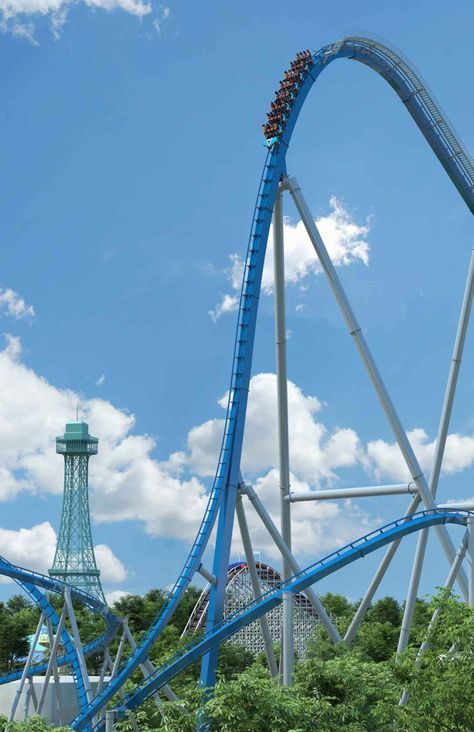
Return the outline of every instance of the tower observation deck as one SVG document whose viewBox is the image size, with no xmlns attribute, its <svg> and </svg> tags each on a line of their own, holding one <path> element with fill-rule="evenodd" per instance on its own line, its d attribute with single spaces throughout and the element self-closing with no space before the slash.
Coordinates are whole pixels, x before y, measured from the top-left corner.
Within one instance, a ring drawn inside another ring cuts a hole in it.
<svg viewBox="0 0 474 732">
<path fill-rule="evenodd" d="M 90 520 L 88 486 L 88 471 L 89 457 L 98 453 L 98 438 L 89 435 L 88 424 L 81 421 L 66 423 L 65 434 L 56 438 L 56 452 L 64 456 L 64 488 L 61 520 L 53 566 L 49 571 L 49 575 L 97 597 L 105 602 L 104 596 L 94 554 Z"/>
</svg>

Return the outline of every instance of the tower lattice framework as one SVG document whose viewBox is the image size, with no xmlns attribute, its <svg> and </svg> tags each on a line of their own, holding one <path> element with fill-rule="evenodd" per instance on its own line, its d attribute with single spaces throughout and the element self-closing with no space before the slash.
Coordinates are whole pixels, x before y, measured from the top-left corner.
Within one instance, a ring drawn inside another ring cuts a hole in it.
<svg viewBox="0 0 474 732">
<path fill-rule="evenodd" d="M 89 435 L 88 423 L 83 422 L 67 423 L 64 435 L 56 438 L 56 453 L 64 455 L 64 488 L 61 520 L 53 566 L 49 571 L 50 576 L 72 585 L 106 602 L 100 580 L 100 572 L 97 567 L 94 552 L 90 520 L 88 482 L 88 471 L 89 457 L 98 453 L 98 438 Z"/>
</svg>

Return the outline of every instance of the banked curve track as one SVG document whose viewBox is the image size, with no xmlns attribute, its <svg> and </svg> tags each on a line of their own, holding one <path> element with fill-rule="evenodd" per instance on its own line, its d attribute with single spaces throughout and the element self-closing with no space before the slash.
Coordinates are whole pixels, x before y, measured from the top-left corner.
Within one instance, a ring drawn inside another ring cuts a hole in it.
<svg viewBox="0 0 474 732">
<path fill-rule="evenodd" d="M 400 56 L 391 49 L 372 39 L 354 36 L 345 38 L 323 48 L 312 55 L 310 67 L 300 85 L 282 135 L 268 150 L 257 194 L 245 264 L 234 347 L 232 371 L 225 425 L 217 469 L 205 514 L 186 562 L 163 607 L 136 649 L 120 671 L 93 701 L 74 721 L 72 726 L 78 730 L 85 729 L 103 706 L 107 704 L 149 654 L 154 643 L 171 618 L 200 564 L 218 513 L 219 505 L 227 484 L 237 480 L 239 458 L 242 445 L 260 289 L 267 241 L 278 183 L 286 171 L 286 155 L 294 128 L 306 97 L 321 72 L 336 59 L 345 58 L 365 64 L 382 76 L 399 96 L 471 212 L 474 213 L 474 163 L 420 78 Z M 137 691 L 141 701 L 147 697 L 146 686 L 141 685 Z M 152 679 L 149 683 L 149 694 L 154 690 Z M 129 703 L 135 705 L 132 694 Z"/>
<path fill-rule="evenodd" d="M 204 655 L 212 648 L 221 643 L 244 627 L 270 611 L 282 602 L 282 593 L 298 594 L 321 579 L 366 556 L 380 548 L 407 535 L 435 525 L 446 524 L 466 525 L 467 517 L 474 515 L 468 511 L 432 509 L 404 517 L 365 535 L 325 557 L 264 594 L 247 605 L 228 616 L 213 631 L 197 638 L 165 662 L 150 676 L 122 700 L 118 710 L 121 715 L 139 706 L 150 696 L 175 676 Z M 93 732 L 99 732 L 103 727 L 103 722 L 98 722 Z"/>
<path fill-rule="evenodd" d="M 0 575 L 13 579 L 28 595 L 50 621 L 56 629 L 59 624 L 59 618 L 55 610 L 42 590 L 59 594 L 63 594 L 66 585 L 60 581 L 38 573 L 13 565 L 0 555 Z M 120 625 L 120 621 L 102 601 L 71 586 L 71 599 L 85 605 L 93 612 L 100 615 L 106 623 L 106 630 L 101 636 L 85 646 L 83 650 L 86 656 L 105 648 L 114 637 Z M 65 627 L 60 635 L 65 654 L 57 659 L 58 667 L 66 664 L 70 666 L 77 694 L 79 709 L 85 711 L 88 705 L 85 684 L 76 650 L 68 631 Z M 22 674 L 20 670 L 0 676 L 0 685 L 8 683 L 19 679 Z M 29 671 L 28 676 L 39 675 L 47 671 L 47 663 L 32 665 Z"/>
</svg>

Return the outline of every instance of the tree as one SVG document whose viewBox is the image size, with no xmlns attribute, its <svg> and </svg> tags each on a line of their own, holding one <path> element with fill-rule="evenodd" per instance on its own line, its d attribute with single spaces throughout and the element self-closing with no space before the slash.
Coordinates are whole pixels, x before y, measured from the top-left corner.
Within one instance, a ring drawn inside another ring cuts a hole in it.
<svg viewBox="0 0 474 732">
<path fill-rule="evenodd" d="M 409 693 L 408 705 L 394 709 L 399 731 L 408 729 L 412 732 L 419 732 L 451 730 L 453 732 L 472 732 L 474 716 L 474 608 L 458 601 L 449 592 L 442 590 L 432 601 L 430 611 L 440 606 L 441 612 L 438 623 L 427 636 L 428 646 L 422 657 L 421 667 L 415 663 L 417 648 L 413 647 L 407 651 L 399 662 L 394 662 L 393 675 L 398 677 Z M 415 639 L 419 645 L 423 638 L 421 634 Z"/>
<path fill-rule="evenodd" d="M 30 626 L 29 607 L 13 614 L 3 607 L 0 614 L 0 668 L 4 671 L 10 671 L 14 669 L 18 661 L 27 656 L 29 649 L 29 644 L 28 637 L 30 630 Z"/>
</svg>

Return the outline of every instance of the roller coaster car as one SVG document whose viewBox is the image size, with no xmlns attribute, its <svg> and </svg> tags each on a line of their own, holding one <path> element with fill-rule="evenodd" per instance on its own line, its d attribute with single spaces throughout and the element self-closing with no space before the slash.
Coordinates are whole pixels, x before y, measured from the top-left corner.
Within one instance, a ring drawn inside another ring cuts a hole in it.
<svg viewBox="0 0 474 732">
<path fill-rule="evenodd" d="M 277 142 L 278 142 L 279 138 L 276 136 L 269 138 L 264 140 L 264 141 L 262 144 L 269 149 Z"/>
</svg>

